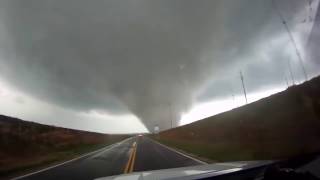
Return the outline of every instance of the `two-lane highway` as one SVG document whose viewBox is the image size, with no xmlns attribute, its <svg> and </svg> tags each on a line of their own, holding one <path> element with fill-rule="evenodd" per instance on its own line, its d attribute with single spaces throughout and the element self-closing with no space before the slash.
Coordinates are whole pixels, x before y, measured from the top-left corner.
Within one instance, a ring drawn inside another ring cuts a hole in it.
<svg viewBox="0 0 320 180">
<path fill-rule="evenodd" d="M 17 179 L 44 180 L 59 179 L 59 180 L 68 179 L 91 180 L 97 178 L 133 172 L 181 167 L 196 165 L 201 164 L 201 161 L 188 157 L 150 139 L 146 137 L 132 137 L 120 142 L 88 155 L 66 163 L 23 176 L 16 178 Z"/>
<path fill-rule="evenodd" d="M 134 171 L 136 172 L 141 171 L 145 171 L 163 169 L 182 167 L 188 166 L 192 166 L 196 165 L 203 164 L 203 162 L 181 154 L 178 152 L 154 141 L 149 138 L 145 137 L 142 137 L 137 139 L 138 145 L 136 159 L 134 167 Z"/>
</svg>

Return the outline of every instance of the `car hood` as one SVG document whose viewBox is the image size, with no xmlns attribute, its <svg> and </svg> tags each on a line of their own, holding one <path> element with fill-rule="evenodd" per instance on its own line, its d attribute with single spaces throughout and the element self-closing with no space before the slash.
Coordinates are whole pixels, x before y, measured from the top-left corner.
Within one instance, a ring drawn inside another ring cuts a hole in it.
<svg viewBox="0 0 320 180">
<path fill-rule="evenodd" d="M 273 163 L 273 161 L 241 161 L 237 162 L 217 163 L 212 164 L 195 166 L 168 169 L 138 172 L 128 174 L 112 176 L 98 178 L 95 180 L 137 180 L 172 179 L 193 179 L 211 177 L 240 171 L 257 167 L 261 167 L 269 165 Z"/>
</svg>

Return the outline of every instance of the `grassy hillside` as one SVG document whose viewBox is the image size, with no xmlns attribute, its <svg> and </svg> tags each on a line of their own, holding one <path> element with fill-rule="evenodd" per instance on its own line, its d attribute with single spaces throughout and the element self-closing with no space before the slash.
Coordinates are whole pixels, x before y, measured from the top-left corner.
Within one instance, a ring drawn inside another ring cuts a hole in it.
<svg viewBox="0 0 320 180">
<path fill-rule="evenodd" d="M 320 152 L 320 76 L 300 85 L 291 87 L 284 91 L 261 100 L 233 110 L 190 124 L 163 132 L 156 137 L 159 141 L 190 153 L 216 161 L 227 161 L 244 160 L 284 158 L 311 152 Z"/>
<path fill-rule="evenodd" d="M 56 127 L 44 125 L 36 123 L 23 121 L 18 119 L 0 115 L 0 177 L 6 176 L 20 171 L 47 164 L 72 158 L 78 155 L 121 140 L 128 136 L 116 135 L 110 135 L 88 132 Z"/>
</svg>

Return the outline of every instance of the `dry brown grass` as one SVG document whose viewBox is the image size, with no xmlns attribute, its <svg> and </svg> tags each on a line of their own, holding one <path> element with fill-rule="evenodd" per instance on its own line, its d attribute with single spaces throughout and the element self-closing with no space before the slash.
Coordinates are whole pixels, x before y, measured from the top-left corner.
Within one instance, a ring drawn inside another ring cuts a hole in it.
<svg viewBox="0 0 320 180">
<path fill-rule="evenodd" d="M 191 153 L 215 160 L 224 161 L 246 160 L 259 159 L 269 159 L 284 158 L 307 153 L 320 152 L 320 76 L 301 85 L 292 87 L 283 92 L 276 94 L 264 99 L 230 111 L 187 125 L 160 133 L 157 138 L 162 142 L 181 149 Z"/>
<path fill-rule="evenodd" d="M 0 115 L 0 177 L 9 175 L 24 170 L 40 166 L 43 166 L 52 163 L 72 158 L 81 154 L 121 140 L 129 136 L 121 135 L 111 135 L 88 132 L 55 127 L 38 124 L 36 123 L 23 121 L 18 119 Z"/>
</svg>

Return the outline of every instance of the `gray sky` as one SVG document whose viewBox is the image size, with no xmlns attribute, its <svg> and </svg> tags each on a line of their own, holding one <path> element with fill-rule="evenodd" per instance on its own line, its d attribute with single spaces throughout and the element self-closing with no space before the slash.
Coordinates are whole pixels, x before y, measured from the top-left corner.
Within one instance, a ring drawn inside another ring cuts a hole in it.
<svg viewBox="0 0 320 180">
<path fill-rule="evenodd" d="M 163 130 L 171 126 L 170 118 L 176 126 L 182 115 L 192 110 L 198 104 L 230 98 L 233 93 L 237 97 L 242 93 L 239 75 L 239 70 L 243 71 L 245 81 L 249 94 L 286 86 L 285 77 L 289 79 L 288 60 L 290 62 L 296 83 L 304 80 L 300 65 L 288 35 L 270 0 L 165 0 L 161 1 L 139 0 L 110 0 L 106 1 L 68 0 L 2 0 L 0 4 L 0 81 L 0 93 L 6 91 L 6 96 L 0 104 L 0 113 L 16 116 L 44 123 L 101 132 L 120 133 L 146 131 L 145 127 L 152 130 L 156 124 Z M 306 53 L 305 49 L 310 32 L 314 22 L 316 10 L 319 2 L 315 0 L 275 0 L 275 5 L 286 21 L 299 49 L 310 77 L 317 75 L 320 69 L 318 61 L 308 56 L 311 52 Z"/>
</svg>

